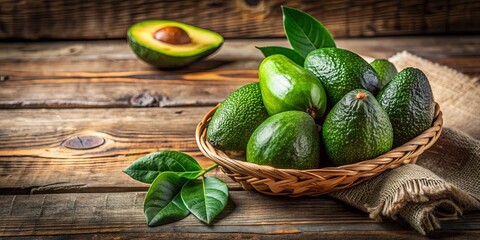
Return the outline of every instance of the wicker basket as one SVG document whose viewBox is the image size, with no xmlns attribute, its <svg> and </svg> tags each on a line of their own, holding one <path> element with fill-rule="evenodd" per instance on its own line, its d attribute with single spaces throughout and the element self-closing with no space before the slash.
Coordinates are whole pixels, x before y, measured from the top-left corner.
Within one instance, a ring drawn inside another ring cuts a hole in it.
<svg viewBox="0 0 480 240">
<path fill-rule="evenodd" d="M 442 114 L 438 104 L 436 104 L 434 121 L 431 127 L 415 138 L 399 147 L 395 148 L 384 154 L 373 159 L 352 164 L 335 167 L 328 167 L 317 169 L 302 170 L 290 169 L 279 169 L 268 166 L 259 165 L 240 160 L 232 159 L 223 152 L 211 146 L 206 139 L 207 126 L 211 118 L 218 107 L 218 105 L 212 109 L 206 114 L 198 125 L 196 131 L 196 138 L 197 144 L 202 153 L 220 166 L 223 171 L 236 182 L 240 183 L 245 190 L 250 190 L 254 189 L 262 193 L 270 195 L 278 195 L 295 197 L 304 196 L 317 196 L 353 186 L 377 175 L 388 169 L 395 168 L 403 164 L 415 163 L 418 156 L 435 143 L 441 133 L 443 124 Z"/>
</svg>

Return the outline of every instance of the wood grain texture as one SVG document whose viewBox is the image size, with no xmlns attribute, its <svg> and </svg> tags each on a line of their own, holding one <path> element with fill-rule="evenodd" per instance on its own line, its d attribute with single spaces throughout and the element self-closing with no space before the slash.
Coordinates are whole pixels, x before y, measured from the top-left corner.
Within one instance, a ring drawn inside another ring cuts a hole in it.
<svg viewBox="0 0 480 240">
<path fill-rule="evenodd" d="M 47 73 L 45 77 L 37 73 L 32 74 L 16 73 L 9 74 L 10 79 L 1 84 L 2 88 L 0 95 L 0 108 L 33 108 L 56 107 L 64 108 L 69 107 L 161 107 L 184 106 L 213 106 L 222 101 L 232 92 L 243 85 L 257 80 L 257 72 L 250 70 L 213 70 L 208 72 L 177 74 L 164 74 L 152 71 L 136 72 L 110 73 L 106 72 L 97 74 L 85 73 L 69 73 L 65 74 Z"/>
<path fill-rule="evenodd" d="M 221 101 L 238 87 L 257 80 L 257 69 L 262 57 L 259 51 L 253 47 L 273 45 L 288 46 L 286 40 L 257 40 L 228 40 L 219 52 L 207 60 L 182 70 L 172 71 L 159 71 L 137 60 L 124 41 L 105 41 L 22 43 L 0 43 L 0 108 L 60 108 L 83 107 L 137 107 L 160 106 L 164 107 L 183 106 L 212 106 Z M 339 46 L 368 56 L 380 58 L 387 58 L 399 51 L 406 50 L 420 56 L 454 68 L 472 76 L 480 76 L 480 61 L 478 61 L 480 45 L 480 36 L 465 36 L 460 38 L 450 37 L 377 38 L 373 39 L 354 39 L 337 41 Z"/>
<path fill-rule="evenodd" d="M 124 38 L 127 29 L 131 24 L 147 19 L 165 19 L 184 22 L 214 30 L 229 38 L 274 37 L 284 36 L 282 25 L 281 5 L 286 5 L 304 10 L 316 17 L 337 37 L 368 36 L 472 32 L 480 32 L 480 2 L 473 0 L 442 0 L 438 1 L 400 0 L 391 0 L 387 1 L 375 0 L 350 1 L 346 0 L 302 1 L 270 0 L 235 0 L 231 1 L 213 0 L 192 1 L 188 0 L 172 1 L 113 1 L 76 0 L 70 1 L 2 0 L 0 12 L 0 38 L 43 39 L 101 39 Z"/>
<path fill-rule="evenodd" d="M 262 57 L 253 45 L 287 45 L 285 40 L 268 40 L 250 39 L 227 41 L 221 51 L 207 60 L 184 70 L 167 72 L 156 70 L 136 59 L 123 40 L 105 41 L 80 41 L 25 43 L 0 43 L 0 137 L 0 237 L 63 239 L 67 238 L 122 239 L 142 238 L 241 239 L 353 239 L 425 239 L 405 225 L 390 222 L 375 223 L 367 215 L 328 197 L 291 199 L 264 196 L 255 192 L 246 192 L 222 173 L 210 172 L 228 183 L 231 192 L 231 202 L 213 226 L 206 226 L 192 216 L 176 223 L 154 228 L 147 227 L 142 212 L 143 197 L 148 186 L 131 179 L 120 171 L 133 161 L 147 153 L 164 149 L 181 150 L 194 157 L 205 167 L 212 163 L 198 151 L 193 135 L 196 124 L 211 105 L 219 101 L 239 86 L 256 80 L 256 70 Z M 367 56 L 386 58 L 399 51 L 406 50 L 423 57 L 455 68 L 472 76 L 480 76 L 480 43 L 478 35 L 455 37 L 421 37 L 356 39 L 339 40 L 338 45 Z M 441 238 L 451 237 L 469 239 L 480 239 L 480 212 L 466 214 L 463 220 L 443 222 L 443 231 L 434 232 L 428 237 Z M 83 150 L 68 149 L 62 146 L 65 141 L 81 134 L 104 139 L 105 143 L 95 148 Z M 2 3 L 1 14 L 6 9 Z"/>
<path fill-rule="evenodd" d="M 107 60 L 137 60 L 125 40 L 104 40 L 102 41 L 56 41 L 34 42 L 11 42 L 5 41 L 0 43 L 0 61 L 4 62 L 47 61 L 71 61 L 89 61 L 94 67 L 96 61 Z M 360 54 L 376 57 L 387 57 L 397 52 L 406 50 L 422 57 L 478 56 L 479 36 L 475 35 L 461 35 L 459 36 L 411 36 L 337 39 L 336 43 L 338 47 L 348 49 Z M 279 46 L 290 47 L 285 37 L 276 39 L 227 39 L 220 49 L 209 60 L 232 62 L 238 61 L 257 60 L 262 58 L 261 52 L 254 46 L 270 46 L 275 45 Z M 145 63 L 137 66 L 136 70 L 156 70 Z M 196 69 L 187 68 L 183 71 L 199 71 Z M 34 69 L 19 69 L 23 71 L 37 71 Z M 51 66 L 50 71 L 56 70 L 55 66 Z M 9 69 L 0 64 L 2 70 Z M 59 69 L 56 71 L 68 71 L 65 69 Z M 96 72 L 94 69 L 87 72 Z M 116 67 L 113 63 L 110 67 Z M 107 68 L 101 70 L 106 72 Z M 123 69 L 124 71 L 134 69 Z"/>
<path fill-rule="evenodd" d="M 80 234 L 97 234 L 101 237 L 122 237 L 133 236 L 137 233 L 146 237 L 154 235 L 176 237 L 186 237 L 193 233 L 202 233 L 206 236 L 210 236 L 218 238 L 229 236 L 247 236 L 254 233 L 257 238 L 266 235 L 273 235 L 277 237 L 298 237 L 323 238 L 323 234 L 328 238 L 342 239 L 354 235 L 361 239 L 368 239 L 372 237 L 387 237 L 397 239 L 418 239 L 423 238 L 406 226 L 390 222 L 377 223 L 369 219 L 366 214 L 354 210 L 349 206 L 325 197 L 309 198 L 298 198 L 292 204 L 292 199 L 286 198 L 265 196 L 255 192 L 232 191 L 226 209 L 222 212 L 211 226 L 207 226 L 191 215 L 181 221 L 159 227 L 147 228 L 143 214 L 143 204 L 144 192 L 119 193 L 60 194 L 16 195 L 0 196 L 0 236 L 66 236 Z M 442 225 L 444 230 L 435 232 L 436 235 L 445 236 L 457 232 L 464 234 L 472 239 L 479 236 L 480 218 L 480 213 L 474 213 L 466 216 L 465 220 L 470 224 L 460 221 L 450 221 Z"/>
<path fill-rule="evenodd" d="M 202 155 L 198 149 L 194 137 L 195 128 L 200 119 L 209 109 L 205 107 L 176 108 L 109 109 L 13 110 L 0 110 L 0 172 L 0 194 L 56 192 L 110 192 L 146 190 L 148 186 L 131 179 L 122 172 L 130 163 L 146 154 L 166 149 L 182 151 L 197 159 L 204 168 L 214 164 Z M 103 139 L 105 143 L 95 148 L 80 150 L 66 148 L 63 143 L 67 140 L 79 135 L 92 136 Z M 228 182 L 231 188 L 239 190 L 239 184 L 235 183 L 223 174 L 217 175 Z M 210 174 L 217 174 L 214 170 Z"/>
</svg>

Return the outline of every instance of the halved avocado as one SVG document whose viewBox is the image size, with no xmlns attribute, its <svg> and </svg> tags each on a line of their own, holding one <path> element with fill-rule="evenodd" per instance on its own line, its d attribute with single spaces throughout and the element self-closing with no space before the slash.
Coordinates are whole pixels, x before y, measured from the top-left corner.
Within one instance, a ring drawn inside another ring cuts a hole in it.
<svg viewBox="0 0 480 240">
<path fill-rule="evenodd" d="M 127 32 L 127 39 L 134 53 L 141 59 L 148 63 L 160 68 L 176 68 L 186 66 L 211 54 L 217 50 L 224 43 L 224 38 L 218 33 L 183 23 L 164 20 L 147 20 L 135 24 L 130 27 Z"/>
</svg>

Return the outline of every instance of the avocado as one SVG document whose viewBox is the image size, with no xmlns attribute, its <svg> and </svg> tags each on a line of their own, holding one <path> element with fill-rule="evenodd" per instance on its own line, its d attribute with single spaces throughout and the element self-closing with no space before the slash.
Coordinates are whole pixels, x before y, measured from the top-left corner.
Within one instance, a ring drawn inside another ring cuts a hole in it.
<svg viewBox="0 0 480 240">
<path fill-rule="evenodd" d="M 141 59 L 146 62 L 159 68 L 176 68 L 186 66 L 207 56 L 213 53 L 223 44 L 224 40 L 222 36 L 215 32 L 183 23 L 164 20 L 146 20 L 130 26 L 127 32 L 127 39 L 134 53 Z"/>
<path fill-rule="evenodd" d="M 374 69 L 360 56 L 348 50 L 337 48 L 322 48 L 310 52 L 306 58 L 304 65 L 306 69 L 312 72 L 321 82 L 325 89 L 329 103 L 332 106 L 342 99 L 344 95 L 353 90 L 363 88 L 374 94 L 378 92 L 381 86 L 380 81 Z"/>
<path fill-rule="evenodd" d="M 420 134 L 427 129 L 431 127 L 434 117 L 435 105 L 433 93 L 428 80 L 424 73 L 420 70 L 415 68 L 405 68 L 396 75 L 380 92 L 377 97 L 378 102 L 385 110 L 389 117 L 393 127 L 394 133 L 394 147 L 402 145 Z"/>
<path fill-rule="evenodd" d="M 214 114 L 208 126 L 207 133 L 207 138 L 210 144 L 216 148 L 223 150 L 238 151 L 245 151 L 248 142 L 251 135 L 258 125 L 268 118 L 268 114 L 263 103 L 259 83 L 255 82 L 244 86 L 236 90 L 223 101 Z"/>
<path fill-rule="evenodd" d="M 327 99 L 323 87 L 316 77 L 302 67 L 298 65 L 284 55 L 277 54 L 266 57 L 260 65 L 258 73 L 263 100 L 268 113 L 272 115 L 282 112 L 292 110 L 304 111 L 310 114 L 313 118 L 320 119 L 326 110 Z"/>
<path fill-rule="evenodd" d="M 346 94 L 333 108 L 327 116 L 322 129 L 322 138 L 328 156 L 334 165 L 339 165 L 348 164 L 370 159 L 387 152 L 391 149 L 393 141 L 393 130 L 387 114 L 379 104 L 373 94 L 363 89 L 356 89 Z"/>
<path fill-rule="evenodd" d="M 389 81 L 398 73 L 396 68 L 395 67 L 392 63 L 385 59 L 375 59 L 375 60 L 370 63 L 370 64 L 375 70 L 380 80 L 381 84 L 382 87 L 386 86 Z"/>
<path fill-rule="evenodd" d="M 309 169 L 318 168 L 320 152 L 319 147 L 319 136 L 315 122 L 307 113 L 295 110 L 282 112 L 272 116 L 259 125 L 250 138 L 247 147 L 246 157 L 247 161 L 261 165 L 267 165 L 278 168 L 291 169 Z"/>
</svg>

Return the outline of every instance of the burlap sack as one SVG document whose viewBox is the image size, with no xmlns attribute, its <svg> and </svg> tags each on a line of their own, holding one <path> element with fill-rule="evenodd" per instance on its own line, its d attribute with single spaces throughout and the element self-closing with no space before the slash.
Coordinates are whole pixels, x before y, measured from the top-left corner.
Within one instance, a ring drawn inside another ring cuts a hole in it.
<svg viewBox="0 0 480 240">
<path fill-rule="evenodd" d="M 467 211 L 480 209 L 480 141 L 473 138 L 480 138 L 480 88 L 478 79 L 473 79 L 454 70 L 431 62 L 403 51 L 390 59 L 396 66 L 398 70 L 411 66 L 421 69 L 428 76 L 436 100 L 440 105 L 444 115 L 445 128 L 437 143 L 418 158 L 417 165 L 406 165 L 390 171 L 361 184 L 351 188 L 332 193 L 331 196 L 369 213 L 371 218 L 378 220 L 385 218 L 402 219 L 407 222 L 422 235 L 440 227 L 440 220 L 455 219 Z"/>
</svg>

